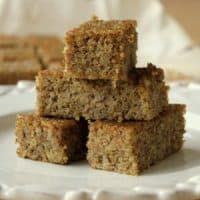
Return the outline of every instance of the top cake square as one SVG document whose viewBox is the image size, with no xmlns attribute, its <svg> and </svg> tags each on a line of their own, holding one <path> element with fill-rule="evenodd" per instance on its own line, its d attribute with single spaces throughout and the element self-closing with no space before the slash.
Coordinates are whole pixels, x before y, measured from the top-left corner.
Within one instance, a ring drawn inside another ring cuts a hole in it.
<svg viewBox="0 0 200 200">
<path fill-rule="evenodd" d="M 128 79 L 128 75 L 132 68 L 135 67 L 136 61 L 137 39 L 136 25 L 136 21 L 132 20 L 112 20 L 106 21 L 93 18 L 93 19 L 66 33 L 65 38 L 64 59 L 65 57 L 65 70 L 73 77 L 77 78 L 98 79 L 126 80 Z"/>
</svg>

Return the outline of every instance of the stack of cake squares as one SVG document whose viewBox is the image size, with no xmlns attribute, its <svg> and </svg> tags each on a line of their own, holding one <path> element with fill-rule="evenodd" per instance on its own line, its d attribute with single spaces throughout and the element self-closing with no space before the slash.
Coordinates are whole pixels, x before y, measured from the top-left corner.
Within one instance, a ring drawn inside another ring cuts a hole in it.
<svg viewBox="0 0 200 200">
<path fill-rule="evenodd" d="M 64 53 L 65 66 L 63 71 L 59 70 L 47 70 L 39 72 L 36 80 L 37 98 L 37 109 L 36 113 L 27 115 L 22 114 L 17 117 L 16 128 L 17 141 L 18 145 L 17 153 L 21 157 L 61 164 L 65 164 L 71 161 L 87 158 L 89 165 L 93 168 L 112 171 L 132 175 L 137 175 L 154 164 L 181 149 L 183 142 L 183 138 L 185 122 L 184 119 L 185 105 L 173 104 L 168 104 L 168 87 L 164 80 L 163 70 L 150 63 L 145 67 L 141 68 L 136 68 L 137 37 L 136 26 L 136 21 L 132 20 L 114 20 L 106 21 L 93 18 L 93 19 L 66 33 Z"/>
</svg>

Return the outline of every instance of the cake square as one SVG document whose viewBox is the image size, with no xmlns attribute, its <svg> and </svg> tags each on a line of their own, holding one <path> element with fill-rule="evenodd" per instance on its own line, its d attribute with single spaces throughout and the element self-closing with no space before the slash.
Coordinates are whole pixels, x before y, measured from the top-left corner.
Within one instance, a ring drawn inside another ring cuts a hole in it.
<svg viewBox="0 0 200 200">
<path fill-rule="evenodd" d="M 46 116 L 79 119 L 81 116 L 88 120 L 104 119 L 121 121 L 134 119 L 137 120 L 149 120 L 157 116 L 168 103 L 167 93 L 168 89 L 163 80 L 164 77 L 162 69 L 157 68 L 150 63 L 147 68 L 139 68 L 134 70 L 128 81 L 123 81 L 121 80 L 113 83 L 113 80 L 91 80 L 70 78 L 67 73 L 60 71 L 45 70 L 40 72 L 36 78 L 37 98 L 37 112 L 42 116 Z"/>
<path fill-rule="evenodd" d="M 45 118 L 40 117 L 35 114 L 21 114 L 17 116 L 16 123 L 16 141 L 18 145 L 17 152 L 18 155 L 23 158 L 28 158 L 34 160 L 42 161 L 60 164 L 66 164 L 72 161 L 80 160 L 85 158 L 86 150 L 86 143 L 87 129 L 85 121 L 80 121 L 59 119 Z"/>
<path fill-rule="evenodd" d="M 130 71 L 135 67 L 136 61 L 137 40 L 136 25 L 136 21 L 132 20 L 112 20 L 106 21 L 93 18 L 93 19 L 66 33 L 65 38 L 65 46 L 64 51 L 65 67 L 66 71 L 72 76 L 77 78 L 94 79 L 102 79 L 123 80 L 127 80 L 129 71 Z"/>
<path fill-rule="evenodd" d="M 185 122 L 183 115 L 185 111 L 185 105 L 180 105 L 170 105 L 157 117 L 149 121 L 133 121 L 120 123 L 108 121 L 99 121 L 90 122 L 89 127 L 89 133 L 87 145 L 88 149 L 87 159 L 92 168 L 106 170 L 131 175 L 138 175 L 145 169 L 146 169 L 181 149 L 183 142 L 183 138 Z"/>
<path fill-rule="evenodd" d="M 0 84 L 14 84 L 18 82 L 20 80 L 34 80 L 37 74 L 42 68 L 42 66 L 41 65 L 37 59 L 32 59 L 28 60 L 11 62 L 5 61 L 7 62 L 0 62 Z"/>
</svg>

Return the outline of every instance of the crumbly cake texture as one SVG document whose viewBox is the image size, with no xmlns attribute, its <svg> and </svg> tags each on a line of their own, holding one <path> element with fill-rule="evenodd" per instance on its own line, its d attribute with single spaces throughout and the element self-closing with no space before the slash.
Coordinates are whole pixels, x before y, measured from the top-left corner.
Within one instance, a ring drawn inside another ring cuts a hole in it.
<svg viewBox="0 0 200 200">
<path fill-rule="evenodd" d="M 37 59 L 31 59 L 29 60 L 22 61 L 8 62 L 0 62 L 0 84 L 14 84 L 18 82 L 16 81 L 23 80 L 34 80 L 37 73 L 43 68 Z"/>
<path fill-rule="evenodd" d="M 17 47 L 19 48 L 9 48 L 1 49 L 0 47 L 0 59 L 1 63 L 3 61 L 20 61 L 32 59 L 37 57 L 36 56 L 35 51 L 33 47 L 25 47 L 27 48 L 21 47 Z"/>
<path fill-rule="evenodd" d="M 64 50 L 65 66 L 66 71 L 73 76 L 78 78 L 93 79 L 101 79 L 124 80 L 128 80 L 128 72 L 135 66 L 136 62 L 137 39 L 136 26 L 136 21 L 132 20 L 114 20 L 106 21 L 95 18 L 82 24 L 78 27 L 66 33 L 65 38 L 65 46 Z"/>
<path fill-rule="evenodd" d="M 18 155 L 23 158 L 28 158 L 34 160 L 42 161 L 60 164 L 66 164 L 72 161 L 80 160 L 85 158 L 86 154 L 86 145 L 87 129 L 86 122 L 81 121 L 57 119 L 45 118 L 40 117 L 35 114 L 21 114 L 17 116 L 16 123 L 16 141 L 18 145 L 17 152 Z"/>
<path fill-rule="evenodd" d="M 108 121 L 98 121 L 90 122 L 89 129 L 89 133 L 87 145 L 88 149 L 87 159 L 91 167 L 93 168 L 111 171 L 131 175 L 138 175 L 145 169 L 146 169 L 181 149 L 183 142 L 183 138 L 185 122 L 183 115 L 185 111 L 185 105 L 174 105 L 176 104 L 167 106 L 165 110 L 157 117 L 149 121 L 136 121 L 119 123 Z"/>
<path fill-rule="evenodd" d="M 128 81 L 117 81 L 114 86 L 111 80 L 97 80 L 75 79 L 69 78 L 68 74 L 64 72 L 47 70 L 41 71 L 36 78 L 37 98 L 37 112 L 42 116 L 47 116 L 78 119 L 82 117 L 93 120 L 99 119 L 118 120 L 118 121 L 134 119 L 139 120 L 149 120 L 157 116 L 168 103 L 167 93 L 168 89 L 163 80 L 163 70 L 155 67 L 150 63 L 147 68 L 139 68 L 134 71 Z"/>
</svg>

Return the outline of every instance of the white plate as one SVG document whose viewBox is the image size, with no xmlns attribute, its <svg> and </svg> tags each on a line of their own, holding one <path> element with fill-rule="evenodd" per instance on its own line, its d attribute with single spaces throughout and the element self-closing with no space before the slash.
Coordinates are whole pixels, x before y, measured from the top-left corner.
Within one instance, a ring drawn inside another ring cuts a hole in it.
<svg viewBox="0 0 200 200">
<path fill-rule="evenodd" d="M 185 136 L 185 142 L 183 150 L 147 170 L 141 175 L 137 177 L 117 174 L 115 173 L 91 169 L 86 162 L 78 162 L 70 165 L 64 166 L 33 161 L 17 158 L 15 151 L 16 149 L 14 131 L 16 113 L 21 112 L 25 112 L 33 110 L 35 105 L 35 94 L 33 84 L 28 82 L 22 82 L 16 87 L 9 87 L 1 86 L 0 89 L 0 198 L 26 199 L 43 199 L 47 200 L 52 199 L 79 200 L 77 199 L 92 200 L 96 200 L 113 199 L 117 200 L 152 199 L 188 200 L 200 197 L 200 129 L 199 125 L 200 121 L 200 86 L 196 84 L 191 84 L 186 87 L 179 86 L 173 83 L 170 95 L 170 100 L 174 102 L 183 102 L 188 104 L 188 112 L 186 115 L 186 124 L 187 132 Z"/>
</svg>

